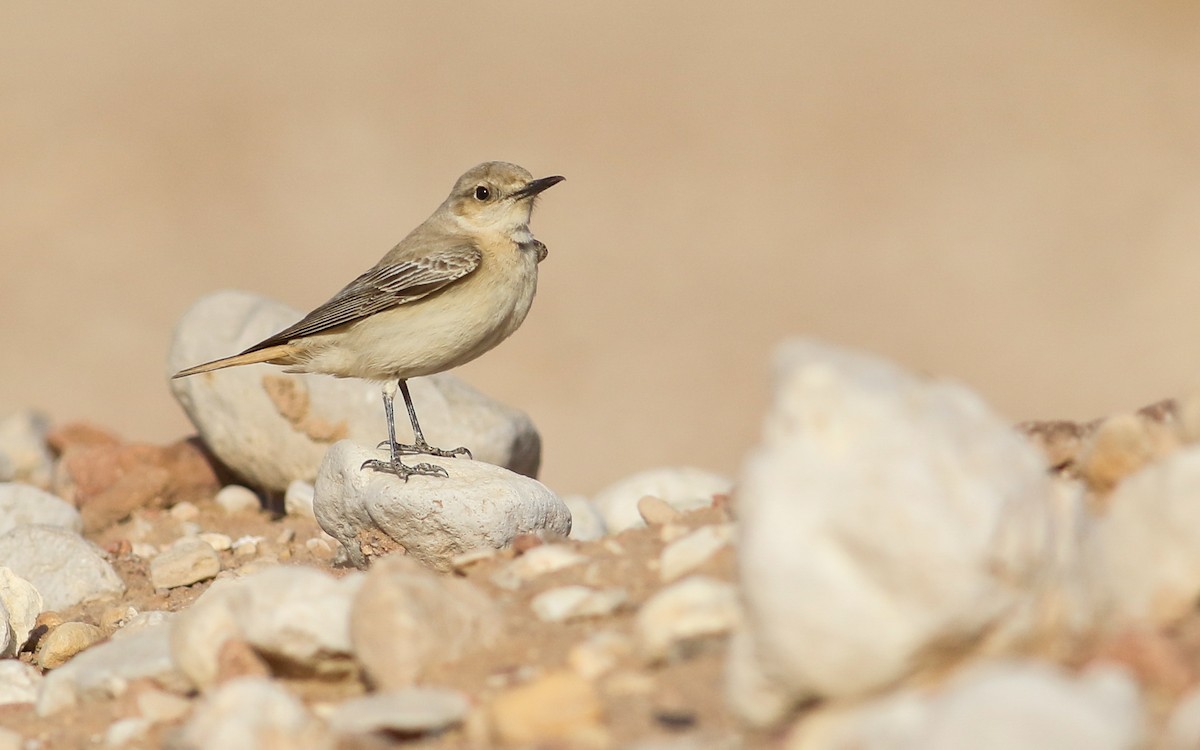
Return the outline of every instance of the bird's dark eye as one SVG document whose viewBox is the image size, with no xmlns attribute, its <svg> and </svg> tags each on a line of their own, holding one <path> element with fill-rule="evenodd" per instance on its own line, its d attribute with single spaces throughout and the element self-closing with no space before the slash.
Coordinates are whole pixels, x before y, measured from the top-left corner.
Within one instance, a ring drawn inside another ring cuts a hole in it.
<svg viewBox="0 0 1200 750">
<path fill-rule="evenodd" d="M 486 186 L 480 185 L 475 188 L 474 195 L 477 200 L 482 201 L 488 200 L 491 196 L 491 190 Z"/>
</svg>

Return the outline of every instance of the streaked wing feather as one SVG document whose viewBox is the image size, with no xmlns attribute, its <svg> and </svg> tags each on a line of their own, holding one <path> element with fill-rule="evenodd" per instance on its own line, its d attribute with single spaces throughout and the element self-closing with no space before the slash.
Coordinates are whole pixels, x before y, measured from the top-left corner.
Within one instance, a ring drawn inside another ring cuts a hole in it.
<svg viewBox="0 0 1200 750">
<path fill-rule="evenodd" d="M 482 256 L 478 248 L 469 244 L 454 247 L 401 263 L 377 266 L 358 277 L 327 301 L 295 324 L 246 350 L 243 354 L 284 343 L 297 338 L 323 332 L 396 306 L 420 299 L 471 273 L 478 267 Z"/>
</svg>

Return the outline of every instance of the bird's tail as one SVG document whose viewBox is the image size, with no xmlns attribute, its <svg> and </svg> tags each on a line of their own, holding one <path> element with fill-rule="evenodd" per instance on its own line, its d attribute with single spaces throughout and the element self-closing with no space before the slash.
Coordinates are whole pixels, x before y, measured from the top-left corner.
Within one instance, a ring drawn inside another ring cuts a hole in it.
<svg viewBox="0 0 1200 750">
<path fill-rule="evenodd" d="M 291 347 L 287 344 L 282 344 L 260 350 L 248 352 L 212 361 L 182 370 L 171 377 L 174 379 L 234 366 L 267 362 L 286 364 L 290 362 Z"/>
</svg>

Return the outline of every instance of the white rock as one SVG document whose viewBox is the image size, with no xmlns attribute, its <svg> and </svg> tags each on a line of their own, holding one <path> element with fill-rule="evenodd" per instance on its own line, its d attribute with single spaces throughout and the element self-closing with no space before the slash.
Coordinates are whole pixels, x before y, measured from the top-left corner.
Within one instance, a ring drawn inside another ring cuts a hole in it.
<svg viewBox="0 0 1200 750">
<path fill-rule="evenodd" d="M 13 659 L 2 659 L 0 663 L 0 706 L 19 703 L 32 703 L 37 699 L 38 691 L 43 680 L 41 672 L 29 664 Z"/>
<path fill-rule="evenodd" d="M 485 649 L 496 641 L 502 619 L 496 607 L 484 593 L 464 579 L 437 574 L 404 557 L 392 556 L 378 561 L 368 573 L 351 611 L 351 637 L 356 658 L 372 684 L 383 690 L 411 687 L 435 665 L 455 662 L 471 651 Z"/>
<path fill-rule="evenodd" d="M 364 461 L 386 457 L 386 453 L 343 440 L 330 449 L 317 476 L 314 509 L 320 527 L 343 544 L 351 561 L 361 567 L 367 561 L 360 540 L 372 536 L 391 541 L 407 550 L 408 555 L 438 569 L 449 570 L 454 556 L 479 547 L 505 548 L 517 535 L 547 530 L 565 537 L 570 531 L 571 513 L 559 499 L 541 483 L 490 464 L 463 459 L 442 459 L 422 456 L 417 460 L 444 466 L 450 477 L 413 476 L 405 481 L 393 475 L 362 468 Z"/>
<path fill-rule="evenodd" d="M 131 545 L 131 553 L 135 556 L 144 559 L 151 559 L 159 554 L 159 550 L 155 545 L 143 542 L 138 542 Z"/>
<path fill-rule="evenodd" d="M 44 488 L 50 485 L 53 475 L 53 457 L 46 443 L 46 438 L 50 424 L 48 417 L 35 411 L 24 410 L 12 413 L 0 419 L 0 482 L 21 482 Z"/>
<path fill-rule="evenodd" d="M 1130 476 L 1120 483 L 1108 499 L 1108 510 L 1098 521 L 1085 543 L 1089 574 L 1109 588 L 1114 614 L 1125 619 L 1148 619 L 1165 626 L 1192 612 L 1200 592 L 1200 446 L 1191 446 L 1175 452 Z"/>
<path fill-rule="evenodd" d="M 188 585 L 214 577 L 221 571 L 220 559 L 213 547 L 206 542 L 198 538 L 185 537 L 177 541 L 169 548 L 152 559 L 149 568 L 151 583 L 157 589 L 167 589 Z"/>
<path fill-rule="evenodd" d="M 8 482 L 0 484 L 0 536 L 19 526 L 34 524 L 61 528 L 77 533 L 82 532 L 82 523 L 80 514 L 73 506 L 56 496 L 36 487 L 23 483 Z"/>
<path fill-rule="evenodd" d="M 263 507 L 256 493 L 242 485 L 227 485 L 217 492 L 214 500 L 227 514 L 235 514 L 258 511 Z"/>
<path fill-rule="evenodd" d="M 706 525 L 691 533 L 672 542 L 662 551 L 659 560 L 659 571 L 661 580 L 665 582 L 672 581 L 690 572 L 704 563 L 724 547 L 732 543 L 734 528 L 732 524 Z"/>
<path fill-rule="evenodd" d="M 177 503 L 169 509 L 168 513 L 173 519 L 183 522 L 192 521 L 199 516 L 199 509 L 195 504 L 188 501 L 182 501 Z"/>
<path fill-rule="evenodd" d="M 636 628 L 640 650 L 645 658 L 654 661 L 672 657 L 679 646 L 693 639 L 721 635 L 729 632 L 739 621 L 739 608 L 735 586 L 704 576 L 692 576 L 661 590 L 643 605 L 636 618 Z"/>
<path fill-rule="evenodd" d="M 234 368 L 170 381 L 170 387 L 206 443 L 223 462 L 255 485 L 282 492 L 293 479 L 313 480 L 325 451 L 343 437 L 372 447 L 387 436 L 379 386 L 359 380 L 284 373 L 281 368 L 266 364 Z M 436 446 L 469 448 L 477 459 L 535 477 L 540 461 L 540 438 L 528 417 L 481 394 L 453 375 L 443 374 L 408 381 L 425 436 Z M 226 291 L 210 295 L 196 302 L 177 324 L 168 359 L 168 373 L 237 352 L 299 320 L 302 313 L 274 301 L 244 292 Z M 401 404 L 396 425 L 400 442 L 413 442 Z"/>
<path fill-rule="evenodd" d="M 330 728 L 340 734 L 366 734 L 379 731 L 387 731 L 409 736 L 439 732 L 462 722 L 470 709 L 468 697 L 456 690 L 430 687 L 413 687 L 377 693 L 341 703 L 329 719 Z"/>
<path fill-rule="evenodd" d="M 583 642 L 577 644 L 570 649 L 567 656 L 567 662 L 573 671 L 588 680 L 594 680 L 611 671 L 618 663 L 620 659 L 632 653 L 633 647 L 629 638 L 615 630 L 604 630 L 590 634 Z"/>
<path fill-rule="evenodd" d="M 53 527 L 30 525 L 17 527 L 0 537 L 0 566 L 7 566 L 17 575 L 31 583 L 41 595 L 45 609 L 62 610 L 93 596 L 124 591 L 124 584 L 111 566 L 105 559 L 102 551 L 73 532 Z"/>
<path fill-rule="evenodd" d="M 312 484 L 301 480 L 293 480 L 288 486 L 285 492 L 284 505 L 286 514 L 300 517 L 315 518 L 313 507 L 315 490 Z"/>
<path fill-rule="evenodd" d="M 881 699 L 847 709 L 820 711 L 802 720 L 788 747 L 792 750 L 980 750 L 1060 750 L 1067 747 L 1091 750 L 1135 750 L 1145 746 L 1144 720 L 1136 683 L 1122 669 L 1101 668 L 1077 677 L 1047 663 L 1015 662 L 978 666 L 963 673 L 931 694 L 913 690 L 890 694 Z"/>
<path fill-rule="evenodd" d="M 199 539 L 209 545 L 215 551 L 226 551 L 232 549 L 232 541 L 231 537 L 225 534 L 214 532 L 203 532 L 197 535 Z"/>
<path fill-rule="evenodd" d="M 167 622 L 175 616 L 173 612 L 158 610 L 148 610 L 136 614 L 122 627 L 111 635 L 111 639 L 121 639 Z"/>
<path fill-rule="evenodd" d="M 206 688 L 212 685 L 217 676 L 219 654 L 225 642 L 234 637 L 244 640 L 271 663 L 296 672 L 315 675 L 341 674 L 350 666 L 349 614 L 352 600 L 364 578 L 357 573 L 338 579 L 316 569 L 297 566 L 276 566 L 241 578 L 217 581 L 190 607 L 179 614 L 172 623 L 171 639 L 172 653 L 181 670 L 199 687 Z"/>
<path fill-rule="evenodd" d="M 123 638 L 114 638 L 94 646 L 79 654 L 60 668 L 48 673 L 42 683 L 37 702 L 37 713 L 43 717 L 77 706 L 81 702 L 106 699 L 123 695 L 133 681 L 148 677 L 171 691 L 183 692 L 192 686 L 172 661 L 169 643 L 169 625 L 163 624 L 156 627 L 149 627 Z"/>
<path fill-rule="evenodd" d="M 53 628 L 40 639 L 35 657 L 36 664 L 43 669 L 54 669 L 60 667 L 81 652 L 89 648 L 103 638 L 103 633 L 98 627 L 84 622 L 70 621 Z"/>
<path fill-rule="evenodd" d="M 6 648 L 0 648 L 0 657 L 14 657 L 18 648 L 27 640 L 35 625 L 37 616 L 43 611 L 43 600 L 36 588 L 27 580 L 17 575 L 8 567 L 0 567 L 0 604 L 3 608 L 11 636 L 10 645 Z"/>
<path fill-rule="evenodd" d="M 583 495 L 570 495 L 562 498 L 571 513 L 572 523 L 569 538 L 578 541 L 591 541 L 603 537 L 607 532 L 603 516 L 595 505 Z"/>
<path fill-rule="evenodd" d="M 492 580 L 495 585 L 510 590 L 516 590 L 524 583 L 543 575 L 587 562 L 589 558 L 576 552 L 566 545 L 552 544 L 534 547 L 500 569 L 493 574 Z"/>
<path fill-rule="evenodd" d="M 547 590 L 534 597 L 531 602 L 531 607 L 539 619 L 548 622 L 564 622 L 582 618 L 608 615 L 614 612 L 628 601 L 628 592 L 622 588 L 594 589 L 586 586 L 570 585 Z"/>
<path fill-rule="evenodd" d="M 665 467 L 645 471 L 626 478 L 597 493 L 592 500 L 603 516 L 608 533 L 616 534 L 629 528 L 644 527 L 645 523 L 638 511 L 638 503 L 641 498 L 648 495 L 656 496 L 678 510 L 684 511 L 710 506 L 714 495 L 728 493 L 734 484 L 728 477 L 695 468 L 685 467 Z"/>
<path fill-rule="evenodd" d="M 300 700 L 271 680 L 255 677 L 243 677 L 230 680 L 206 696 L 179 734 L 176 747 L 188 750 L 208 750 L 215 747 L 224 750 L 258 750 L 262 748 L 293 748 L 297 750 L 333 750 L 334 744 L 331 736 L 317 720 L 309 714 Z"/>
<path fill-rule="evenodd" d="M 739 569 L 749 631 L 755 647 L 737 653 L 757 655 L 764 679 L 746 681 L 747 665 L 731 669 L 741 683 L 778 684 L 794 702 L 817 696 L 852 696 L 883 688 L 921 666 L 921 657 L 933 644 L 977 642 L 987 632 L 994 648 L 1021 634 L 1004 622 L 1018 614 L 1021 627 L 1032 627 L 1037 618 L 1027 616 L 1038 589 L 1055 581 L 1060 532 L 1055 495 L 1036 449 L 965 387 L 914 376 L 874 357 L 803 340 L 781 347 L 774 403 L 765 422 L 763 443 L 748 460 L 739 483 Z M 738 711 L 756 710 L 761 696 L 741 702 L 731 693 Z"/>
</svg>

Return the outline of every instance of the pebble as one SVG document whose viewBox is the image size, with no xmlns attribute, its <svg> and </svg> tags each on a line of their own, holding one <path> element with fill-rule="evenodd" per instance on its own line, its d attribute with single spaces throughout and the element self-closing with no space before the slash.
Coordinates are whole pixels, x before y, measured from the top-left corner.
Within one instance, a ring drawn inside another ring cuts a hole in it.
<svg viewBox="0 0 1200 750">
<path fill-rule="evenodd" d="M 296 534 L 294 529 L 285 528 L 275 537 L 275 544 L 283 546 L 291 543 L 295 538 Z"/>
<path fill-rule="evenodd" d="M 197 535 L 199 539 L 209 545 L 213 550 L 218 552 L 230 550 L 232 547 L 232 541 L 231 537 L 223 533 L 211 532 L 203 532 Z"/>
<path fill-rule="evenodd" d="M 37 487 L 22 483 L 6 482 L 0 484 L 0 536 L 20 526 L 31 525 L 51 526 L 77 533 L 82 532 L 82 520 L 79 512 L 75 507 L 58 497 Z"/>
<path fill-rule="evenodd" d="M 570 585 L 547 590 L 534 597 L 530 603 L 535 614 L 540 620 L 548 622 L 565 622 L 583 618 L 610 615 L 628 601 L 628 592 L 622 588 L 594 589 L 586 586 Z"/>
<path fill-rule="evenodd" d="M 292 750 L 333 750 L 333 739 L 321 723 L 311 716 L 300 701 L 277 683 L 263 677 L 242 677 L 230 680 L 206 695 L 179 733 L 173 746 L 182 750 L 208 750 L 215 747 L 224 750 L 258 750 L 262 748 L 288 748 Z"/>
<path fill-rule="evenodd" d="M 111 635 L 111 639 L 120 639 L 159 625 L 166 622 L 175 616 L 173 612 L 158 610 L 150 610 L 136 614 L 122 627 Z"/>
<path fill-rule="evenodd" d="M 182 522 L 195 520 L 199 515 L 199 508 L 194 504 L 188 501 L 182 501 L 171 507 L 168 512 L 171 517 L 176 520 Z"/>
<path fill-rule="evenodd" d="M 615 534 L 630 528 L 641 527 L 646 524 L 638 509 L 639 501 L 649 495 L 662 500 L 677 511 L 686 511 L 710 506 L 714 495 L 727 494 L 734 483 L 727 477 L 697 468 L 681 467 L 665 467 L 641 472 L 619 481 L 596 494 L 591 500 L 603 515 L 608 533 Z"/>
<path fill-rule="evenodd" d="M 33 703 L 36 699 L 43 677 L 39 670 L 30 665 L 15 659 L 1 659 L 0 664 L 0 706 L 23 703 Z"/>
<path fill-rule="evenodd" d="M 602 538 L 607 532 L 603 516 L 595 505 L 587 497 L 580 495 L 571 495 L 561 498 L 570 511 L 572 520 L 570 533 L 568 538 L 577 541 L 591 541 Z"/>
<path fill-rule="evenodd" d="M 159 554 L 159 550 L 155 545 L 143 542 L 136 542 L 131 545 L 131 554 L 139 558 L 148 560 Z"/>
<path fill-rule="evenodd" d="M 336 552 L 333 547 L 328 541 L 322 538 L 313 538 L 305 541 L 305 546 L 309 553 L 318 560 L 329 561 L 333 559 Z"/>
<path fill-rule="evenodd" d="M 235 554 L 242 557 L 253 556 L 258 553 L 258 546 L 261 542 L 265 541 L 264 537 L 247 535 L 239 538 L 232 542 L 232 548 Z"/>
<path fill-rule="evenodd" d="M 7 566 L 15 574 L 31 583 L 41 595 L 44 608 L 54 610 L 65 609 L 92 597 L 125 591 L 124 584 L 104 556 L 103 551 L 70 530 L 52 527 L 32 525 L 16 527 L 0 537 L 0 566 Z"/>
<path fill-rule="evenodd" d="M 53 473 L 53 457 L 46 443 L 46 437 L 49 430 L 50 420 L 45 414 L 31 410 L 20 410 L 0 418 L 0 482 L 20 482 L 43 488 L 50 486 Z"/>
<path fill-rule="evenodd" d="M 639 515 L 646 525 L 660 525 L 672 523 L 682 518 L 682 513 L 662 499 L 652 495 L 646 495 L 639 499 L 636 506 Z"/>
<path fill-rule="evenodd" d="M 99 625 L 102 631 L 106 633 L 111 633 L 125 626 L 139 614 L 137 609 L 131 605 L 120 605 L 107 608 L 101 613 L 99 620 Z"/>
<path fill-rule="evenodd" d="M 672 542 L 662 550 L 659 560 L 659 572 L 662 582 L 669 582 L 688 574 L 704 563 L 723 548 L 731 543 L 734 535 L 734 528 L 732 524 L 704 526 L 691 533 Z"/>
<path fill-rule="evenodd" d="M 249 488 L 239 485 L 227 485 L 216 493 L 215 502 L 227 513 L 231 515 L 260 511 L 262 507 L 259 497 Z"/>
<path fill-rule="evenodd" d="M 436 574 L 407 558 L 394 556 L 382 559 L 372 566 L 351 608 L 350 627 L 354 654 L 371 684 L 383 690 L 412 687 L 434 666 L 457 661 L 472 650 L 488 648 L 498 637 L 501 618 L 495 604 L 479 589 L 464 579 Z"/>
<path fill-rule="evenodd" d="M 545 545 L 531 549 L 494 573 L 491 581 L 499 587 L 509 590 L 517 590 L 524 583 L 546 574 L 584 563 L 590 559 L 586 556 L 578 553 L 566 545 Z"/>
<path fill-rule="evenodd" d="M 168 589 L 188 585 L 215 577 L 221 570 L 220 558 L 213 547 L 198 538 L 185 537 L 177 541 L 169 548 L 152 559 L 149 568 L 151 583 L 156 589 Z"/>
<path fill-rule="evenodd" d="M 696 575 L 685 579 L 660 590 L 642 606 L 636 617 L 636 629 L 640 652 L 649 662 L 672 658 L 680 654 L 680 647 L 692 640 L 726 634 L 738 623 L 739 609 L 735 586 L 708 577 Z"/>
<path fill-rule="evenodd" d="M 33 584 L 16 574 L 8 567 L 0 567 L 0 618 L 6 622 L 9 639 L 8 645 L 0 650 L 0 658 L 13 657 L 29 637 L 43 608 L 43 599 Z"/>
<path fill-rule="evenodd" d="M 243 641 L 277 668 L 296 674 L 319 676 L 343 676 L 350 668 L 351 643 L 349 625 L 351 602 L 364 580 L 361 575 L 350 575 L 339 579 L 314 568 L 295 566 L 275 566 L 240 578 L 217 581 L 190 607 L 179 614 L 173 622 L 171 642 L 172 654 L 180 669 L 198 686 L 206 689 L 216 682 L 220 671 L 221 651 L 228 640 Z"/>
<path fill-rule="evenodd" d="M 36 663 L 43 669 L 52 669 L 60 667 L 77 654 L 93 645 L 105 636 L 97 626 L 80 622 L 65 622 L 51 630 L 40 639 L 36 655 Z"/>
<path fill-rule="evenodd" d="M 632 643 L 628 637 L 614 630 L 603 630 L 591 634 L 582 642 L 575 645 L 568 651 L 567 662 L 571 669 L 586 680 L 595 680 L 613 670 L 622 658 L 629 656 L 633 651 Z"/>
<path fill-rule="evenodd" d="M 63 666 L 48 673 L 43 681 L 37 700 L 37 713 L 41 716 L 48 716 L 89 701 L 110 699 L 124 694 L 133 682 L 144 679 L 152 680 L 166 689 L 178 692 L 186 692 L 192 685 L 174 664 L 170 649 L 170 625 L 165 623 L 154 627 L 149 627 L 123 637 L 115 637 L 81 652 Z"/>
<path fill-rule="evenodd" d="M 491 464 L 467 459 L 446 459 L 424 456 L 420 459 L 444 467 L 450 477 L 412 476 L 406 481 L 395 476 L 362 468 L 364 461 L 385 458 L 386 452 L 368 449 L 349 441 L 340 441 L 329 450 L 317 476 L 314 509 L 319 525 L 342 544 L 353 564 L 362 568 L 370 555 L 362 549 L 362 539 L 372 536 L 395 547 L 403 547 L 408 555 L 439 570 L 450 571 L 455 555 L 481 547 L 505 548 L 519 535 L 545 531 L 567 537 L 572 519 L 566 506 L 541 483 Z"/>
<path fill-rule="evenodd" d="M 217 458 L 255 486 L 283 492 L 292 480 L 313 481 L 327 449 L 342 438 L 373 447 L 383 438 L 382 398 L 378 384 L 352 379 L 337 379 L 319 375 L 288 374 L 273 366 L 250 366 L 170 381 L 170 389 Z M 476 459 L 528 476 L 535 476 L 540 463 L 541 440 L 526 414 L 493 400 L 450 373 L 408 380 L 426 437 L 437 446 L 468 446 Z M 180 369 L 243 349 L 299 320 L 303 313 L 264 297 L 236 291 L 221 291 L 198 300 L 178 322 L 167 359 L 169 368 Z M 400 418 L 396 424 L 401 442 L 412 442 L 407 420 Z"/>
<path fill-rule="evenodd" d="M 290 516 L 309 518 L 315 518 L 314 511 L 314 499 L 315 489 L 313 485 L 302 480 L 293 480 L 286 488 L 284 499 L 285 513 Z"/>
<path fill-rule="evenodd" d="M 437 733 L 461 723 L 470 711 L 470 703 L 466 695 L 456 690 L 432 687 L 412 687 L 404 689 L 380 692 L 341 703 L 329 718 L 329 726 L 335 732 L 341 734 L 366 734 L 382 731 L 399 734 L 407 738 L 419 735 Z"/>
<path fill-rule="evenodd" d="M 965 386 L 910 373 L 873 355 L 797 339 L 779 348 L 774 400 L 765 420 L 762 443 L 749 455 L 738 483 L 738 569 L 751 647 L 736 652 L 750 662 L 730 668 L 729 691 L 740 714 L 758 724 L 782 719 L 760 711 L 768 702 L 776 708 L 820 697 L 854 697 L 874 692 L 919 669 L 964 657 L 983 631 L 989 633 L 989 647 L 1002 652 L 1040 622 L 1032 613 L 1042 588 L 1054 585 L 1063 573 L 1055 557 L 1081 525 L 1077 503 L 1060 519 L 1055 492 L 1038 449 Z M 780 700 L 767 701 L 757 687 L 777 685 Z M 1091 614 L 1068 612 L 1065 617 L 1087 622 Z M 958 653 L 948 652 L 944 644 L 958 644 Z M 880 621 L 887 621 L 886 637 L 881 637 Z"/>
</svg>

